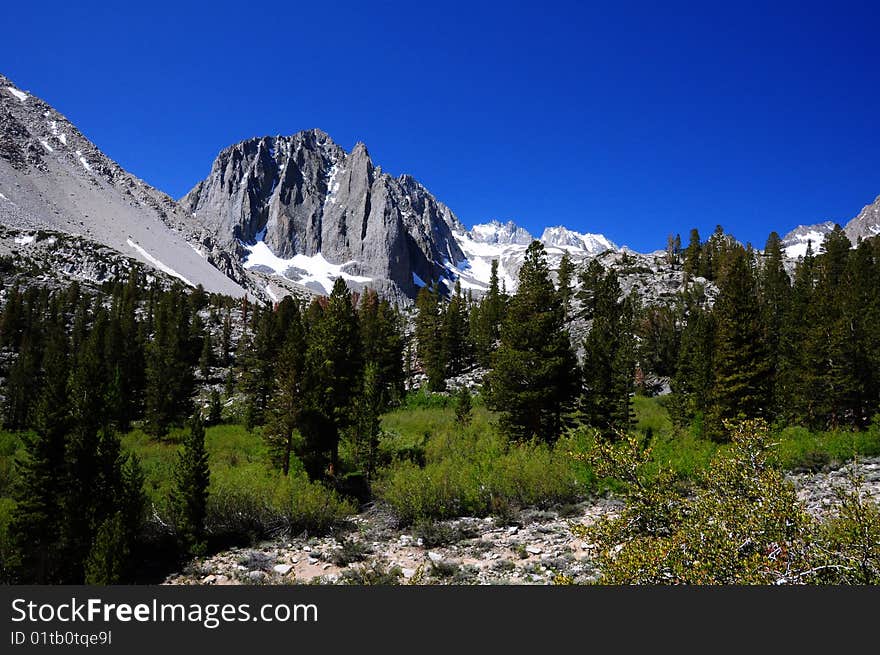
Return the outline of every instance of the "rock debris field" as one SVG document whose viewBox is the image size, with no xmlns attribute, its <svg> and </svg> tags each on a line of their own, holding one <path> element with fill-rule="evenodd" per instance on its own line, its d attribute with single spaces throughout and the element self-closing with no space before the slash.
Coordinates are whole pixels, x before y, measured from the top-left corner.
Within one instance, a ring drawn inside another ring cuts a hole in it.
<svg viewBox="0 0 880 655">
<path fill-rule="evenodd" d="M 342 583 L 461 584 L 551 584 L 557 575 L 565 575 L 577 583 L 591 583 L 599 576 L 591 558 L 591 546 L 572 534 L 571 523 L 589 524 L 622 506 L 618 499 L 598 498 L 549 510 L 528 509 L 507 520 L 467 517 L 398 529 L 391 514 L 374 507 L 350 519 L 350 525 L 331 536 L 296 538 L 229 550 L 193 562 L 182 572 L 169 576 L 164 584 L 226 585 L 243 584 L 338 584 Z M 807 510 L 818 517 L 827 514 L 836 502 L 835 487 L 847 488 L 853 466 L 864 481 L 863 491 L 880 503 L 880 457 L 820 473 L 796 473 L 789 476 Z"/>
</svg>

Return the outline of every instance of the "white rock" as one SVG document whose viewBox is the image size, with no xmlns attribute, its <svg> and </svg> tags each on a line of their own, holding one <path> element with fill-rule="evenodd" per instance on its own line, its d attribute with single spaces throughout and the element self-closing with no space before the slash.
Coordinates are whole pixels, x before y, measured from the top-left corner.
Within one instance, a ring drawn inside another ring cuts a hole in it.
<svg viewBox="0 0 880 655">
<path fill-rule="evenodd" d="M 291 564 L 278 564 L 273 567 L 273 569 L 275 572 L 283 576 L 287 575 L 293 567 Z"/>
<path fill-rule="evenodd" d="M 317 564 L 318 563 L 318 559 L 314 557 L 309 557 L 308 560 L 308 564 L 313 565 Z"/>
<path fill-rule="evenodd" d="M 433 562 L 439 562 L 443 560 L 443 556 L 441 554 L 434 552 L 428 552 L 428 558 Z"/>
<path fill-rule="evenodd" d="M 411 568 L 402 568 L 402 574 L 405 579 L 411 579 L 415 574 L 415 570 Z"/>
<path fill-rule="evenodd" d="M 525 548 L 526 552 L 530 553 L 531 554 L 541 554 L 543 550 L 539 547 L 534 545 L 530 545 Z"/>
</svg>

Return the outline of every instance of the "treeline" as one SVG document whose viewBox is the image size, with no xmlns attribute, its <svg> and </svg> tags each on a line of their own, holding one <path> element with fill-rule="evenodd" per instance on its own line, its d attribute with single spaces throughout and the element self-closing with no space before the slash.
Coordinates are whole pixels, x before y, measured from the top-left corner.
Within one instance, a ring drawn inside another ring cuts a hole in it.
<svg viewBox="0 0 880 655">
<path fill-rule="evenodd" d="M 632 394 L 648 390 L 648 378 L 670 379 L 673 392 L 671 408 L 675 423 L 718 441 L 727 439 L 726 420 L 759 417 L 777 424 L 799 424 L 813 429 L 864 428 L 880 408 L 880 245 L 876 239 L 853 245 L 839 226 L 825 238 L 820 255 L 809 249 L 789 276 L 779 236 L 772 232 L 762 254 L 740 244 L 719 227 L 705 243 L 694 229 L 684 251 L 678 237 L 670 239 L 666 262 L 684 271 L 684 288 L 672 302 L 644 306 L 636 293 L 623 295 L 615 269 L 605 270 L 596 259 L 578 272 L 566 256 L 553 283 L 542 246 L 535 242 L 528 249 L 516 293 L 510 297 L 499 290 L 495 268 L 488 293 L 479 301 L 464 297 L 457 287 L 448 303 L 441 302 L 436 287 L 424 288 L 418 297 L 416 327 L 417 351 L 428 378 L 429 389 L 443 389 L 446 379 L 477 363 L 488 370 L 484 390 L 488 403 L 502 414 L 502 424 L 510 436 L 554 441 L 565 426 L 588 424 L 608 436 L 624 434 L 632 425 Z M 590 328 L 580 348 L 583 354 L 578 365 L 566 328 L 572 319 L 588 320 Z M 707 280 L 717 286 L 717 297 L 710 303 Z M 579 282 L 576 293 L 570 281 L 576 277 Z"/>
<path fill-rule="evenodd" d="M 861 241 L 855 249 L 839 225 L 824 240 L 820 254 L 814 254 L 811 245 L 790 278 L 785 269 L 780 238 L 771 233 L 761 257 L 728 239 L 714 258 L 717 262 L 719 295 L 711 310 L 697 305 L 686 306 L 686 321 L 680 337 L 680 352 L 672 386 L 676 396 L 675 417 L 680 425 L 695 420 L 709 436 L 720 438 L 724 420 L 737 417 L 764 418 L 772 422 L 803 425 L 814 429 L 863 428 L 880 409 L 880 247 L 876 239 Z"/>
<path fill-rule="evenodd" d="M 17 473 L 12 495 L 16 502 L 8 529 L 10 553 L 4 553 L 2 578 L 21 583 L 113 583 L 132 579 L 136 562 L 145 554 L 147 505 L 144 490 L 144 474 L 137 458 L 123 452 L 118 434 L 141 420 L 156 434 L 165 433 L 170 422 L 181 420 L 192 412 L 193 368 L 198 359 L 203 335 L 197 311 L 207 300 L 201 290 L 187 296 L 178 288 L 141 290 L 142 280 L 134 270 L 125 284 L 115 284 L 107 296 L 84 294 L 76 283 L 62 292 L 50 293 L 46 288 L 10 289 L 0 324 L 0 345 L 15 358 L 6 372 L 3 419 L 6 429 L 23 431 L 24 453 L 16 462 Z M 204 450 L 204 433 L 196 417 L 176 470 L 179 483 L 169 504 L 175 509 L 175 529 L 185 553 L 197 549 L 203 538 L 204 500 L 208 485 L 206 458 L 192 455 Z"/>
<path fill-rule="evenodd" d="M 402 397 L 404 340 L 400 314 L 372 291 L 355 297 L 339 279 L 329 298 L 318 298 L 305 308 L 291 297 L 269 308 L 206 294 L 200 289 L 144 287 L 144 280 L 133 270 L 127 282 L 111 285 L 101 294 L 86 294 L 75 283 L 61 293 L 38 287 L 10 288 L 0 321 L 0 347 L 6 355 L 3 413 L 4 429 L 22 434 L 24 455 L 18 459 L 9 539 L 13 553 L 3 559 L 3 579 L 42 583 L 119 582 L 131 579 L 137 556 L 171 534 L 182 557 L 205 551 L 209 473 L 203 423 L 222 420 L 221 387 L 227 400 L 240 399 L 241 419 L 250 429 L 261 425 L 274 465 L 286 476 L 297 457 L 311 478 L 344 487 L 347 473 L 364 483 L 376 469 L 380 414 Z M 186 425 L 165 518 L 148 517 L 143 487 L 144 475 L 137 459 L 122 452 L 119 435 L 137 426 L 157 440 Z M 354 470 L 340 471 L 339 448 L 344 439 Z M 199 389 L 210 394 L 208 407 L 195 406 Z"/>
</svg>

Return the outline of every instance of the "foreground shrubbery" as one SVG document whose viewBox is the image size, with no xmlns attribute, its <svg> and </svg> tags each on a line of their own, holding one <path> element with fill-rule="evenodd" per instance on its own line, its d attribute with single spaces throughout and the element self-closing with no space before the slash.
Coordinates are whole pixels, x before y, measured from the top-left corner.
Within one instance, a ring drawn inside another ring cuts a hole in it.
<svg viewBox="0 0 880 655">
<path fill-rule="evenodd" d="M 861 497 L 857 484 L 850 492 L 840 492 L 840 507 L 836 517 L 823 523 L 807 514 L 797 500 L 793 488 L 781 471 L 770 464 L 769 429 L 762 421 L 749 421 L 729 426 L 731 437 L 730 451 L 714 458 L 692 491 L 681 490 L 676 475 L 667 469 L 649 479 L 643 473 L 651 454 L 638 439 L 627 439 L 615 444 L 599 441 L 584 458 L 600 473 L 626 482 L 626 504 L 618 516 L 606 517 L 589 527 L 574 526 L 576 534 L 593 544 L 604 584 L 792 584 L 796 583 L 873 584 L 880 582 L 880 513 L 877 506 Z"/>
<path fill-rule="evenodd" d="M 445 518 L 464 515 L 486 516 L 492 514 L 504 517 L 522 506 L 543 506 L 576 500 L 588 490 L 584 477 L 566 454 L 570 442 L 564 440 L 554 448 L 538 443 L 510 443 L 487 424 L 485 415 L 479 414 L 471 424 L 464 426 L 444 421 L 435 434 L 429 431 L 423 446 L 424 467 L 408 459 L 387 468 L 374 486 L 376 496 L 390 505 L 402 523 L 431 518 Z"/>
</svg>

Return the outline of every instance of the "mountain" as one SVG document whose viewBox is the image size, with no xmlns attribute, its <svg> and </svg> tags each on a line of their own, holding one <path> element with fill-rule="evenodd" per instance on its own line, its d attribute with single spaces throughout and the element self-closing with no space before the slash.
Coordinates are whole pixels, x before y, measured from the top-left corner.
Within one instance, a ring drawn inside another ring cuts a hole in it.
<svg viewBox="0 0 880 655">
<path fill-rule="evenodd" d="M 291 135 L 248 139 L 223 150 L 214 161 L 209 175 L 180 200 L 181 207 L 211 229 L 218 242 L 241 256 L 248 268 L 283 276 L 322 293 L 328 293 L 336 276 L 342 276 L 352 287 L 371 286 L 383 292 L 414 297 L 423 281 L 451 277 L 451 269 L 465 261 L 451 230 L 463 228 L 452 212 L 409 175 L 392 177 L 373 164 L 366 146 L 358 144 L 348 154 L 322 131 L 315 129 Z"/>
<path fill-rule="evenodd" d="M 419 288 L 435 280 L 450 291 L 458 279 L 464 289 L 486 290 L 493 258 L 499 260 L 499 275 L 509 290 L 514 290 L 524 253 L 533 236 L 513 222 L 490 221 L 467 230 L 453 212 L 410 175 L 392 177 L 374 164 L 365 145 L 359 143 L 348 153 L 321 130 L 313 129 L 288 136 L 266 136 L 242 141 L 223 150 L 213 162 L 209 175 L 180 200 L 181 208 L 211 230 L 211 238 L 243 259 L 245 267 L 277 278 L 282 277 L 322 293 L 328 293 L 335 278 L 341 276 L 353 287 L 373 286 L 387 295 L 414 298 Z M 561 227 L 548 228 L 542 237 L 553 265 L 567 249 L 577 260 L 618 248 L 602 235 L 576 233 Z"/>
<path fill-rule="evenodd" d="M 812 225 L 801 225 L 785 235 L 782 239 L 786 254 L 790 257 L 795 258 L 805 255 L 807 241 L 812 241 L 813 251 L 817 253 L 826 235 L 834 229 L 835 222 L 831 221 L 824 222 Z M 845 225 L 844 231 L 854 246 L 860 240 L 880 235 L 880 195 L 872 203 L 863 207 L 860 213 Z"/>
<path fill-rule="evenodd" d="M 189 285 L 201 284 L 206 290 L 240 297 L 247 292 L 240 283 L 246 275 L 236 260 L 227 253 L 212 248 L 210 242 L 196 243 L 201 229 L 182 212 L 171 198 L 130 174 L 105 155 L 59 112 L 33 95 L 19 89 L 7 77 L 0 75 L 0 224 L 5 228 L 2 249 L 20 256 L 41 254 L 44 262 L 65 262 L 58 274 L 63 277 L 89 279 L 106 275 L 120 262 L 109 263 L 116 258 L 136 260 L 151 270 L 176 278 Z M 40 231 L 52 231 L 52 241 L 41 237 Z"/>
<path fill-rule="evenodd" d="M 880 195 L 871 204 L 864 206 L 859 214 L 848 223 L 845 228 L 847 235 L 854 244 L 861 238 L 865 239 L 876 236 L 880 233 Z"/>
<path fill-rule="evenodd" d="M 817 252 L 826 235 L 834 229 L 835 223 L 831 221 L 827 221 L 822 223 L 811 225 L 800 225 L 796 228 L 785 235 L 782 239 L 783 250 L 787 256 L 793 259 L 804 256 L 806 254 L 808 243 L 812 244 L 813 253 Z"/>
<path fill-rule="evenodd" d="M 499 277 L 509 292 L 516 289 L 519 270 L 522 265 L 527 247 L 534 239 L 527 231 L 510 221 L 504 224 L 497 221 L 474 226 L 470 231 L 456 230 L 454 234 L 460 249 L 467 259 L 457 267 L 457 273 L 463 287 L 480 291 L 488 289 L 492 260 L 498 260 Z M 621 251 L 615 244 L 602 235 L 578 233 L 559 226 L 545 229 L 540 240 L 544 245 L 551 268 L 556 268 L 567 250 L 575 262 L 597 256 L 607 251 L 616 252 Z"/>
</svg>

